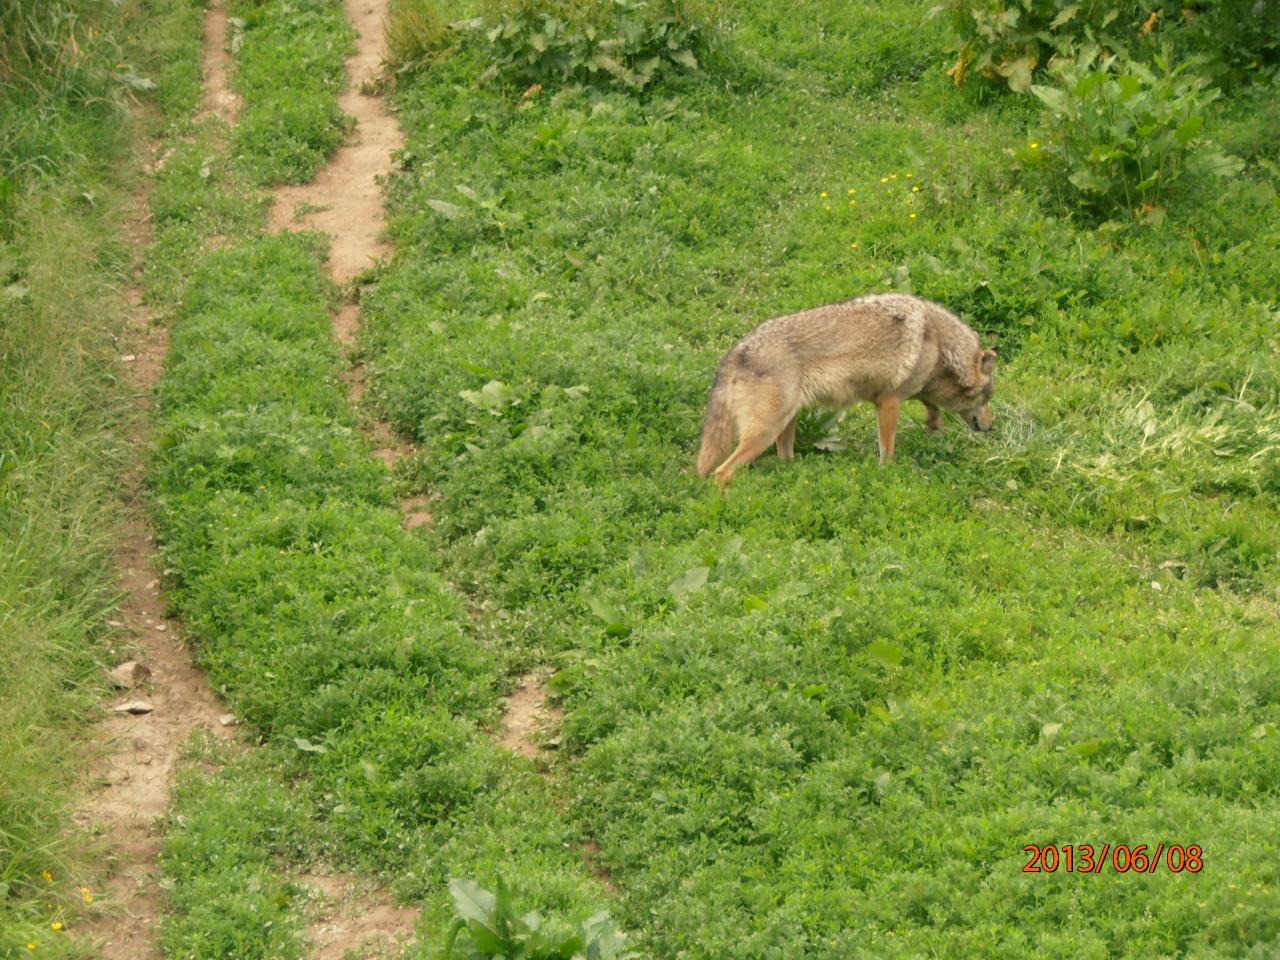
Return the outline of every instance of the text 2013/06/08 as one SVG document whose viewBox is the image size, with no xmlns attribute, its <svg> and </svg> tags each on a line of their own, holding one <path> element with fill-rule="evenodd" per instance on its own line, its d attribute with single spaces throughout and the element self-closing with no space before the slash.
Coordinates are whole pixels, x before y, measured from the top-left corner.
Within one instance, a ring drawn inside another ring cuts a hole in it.
<svg viewBox="0 0 1280 960">
<path fill-rule="evenodd" d="M 1022 848 L 1031 858 L 1023 867 L 1023 873 L 1053 873 L 1057 872 L 1101 874 L 1105 872 L 1153 874 L 1162 869 L 1175 873 L 1200 873 L 1204 867 L 1204 853 L 1199 845 L 1168 844 L 1158 843 L 1153 852 L 1149 844 L 1131 845 L 1105 843 L 1098 849 L 1092 844 L 1027 844 Z"/>
</svg>

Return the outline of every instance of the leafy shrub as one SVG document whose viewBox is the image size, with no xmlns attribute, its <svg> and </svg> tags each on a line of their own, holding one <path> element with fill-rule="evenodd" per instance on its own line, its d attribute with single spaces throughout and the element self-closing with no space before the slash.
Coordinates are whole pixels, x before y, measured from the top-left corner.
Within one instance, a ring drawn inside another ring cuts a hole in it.
<svg viewBox="0 0 1280 960">
<path fill-rule="evenodd" d="M 627 960 L 638 955 L 626 950 L 626 937 L 614 930 L 607 913 L 599 913 L 586 920 L 572 933 L 557 932 L 542 926 L 542 919 L 536 911 L 517 917 L 511 893 L 500 876 L 496 893 L 486 890 L 469 880 L 450 879 L 449 887 L 459 918 L 454 924 L 445 951 L 446 958 L 453 956 L 459 935 L 465 931 L 468 938 L 462 942 L 467 960 L 482 960 L 489 957 L 519 957 L 531 960 L 576 960 L 583 957 L 592 960 Z"/>
<path fill-rule="evenodd" d="M 1256 78 L 1260 68 L 1280 64 L 1280 0 L 1210 0 L 1204 3 L 1186 5 L 1186 9 L 1167 10 L 1168 23 L 1163 34 L 1185 44 L 1186 50 L 1206 57 L 1206 68 L 1215 78 L 1227 83 L 1247 78 Z"/>
<path fill-rule="evenodd" d="M 1190 73 L 1187 62 L 1171 68 L 1164 55 L 1155 57 L 1156 71 L 1138 62 L 1120 60 L 1115 54 L 1102 55 L 1097 47 L 1090 44 L 1075 61 L 1058 60 L 1053 69 L 1058 86 L 1032 85 L 1032 92 L 1045 104 L 1052 122 L 1050 160 L 1057 158 L 1068 172 L 1067 181 L 1098 205 L 1153 205 L 1164 198 L 1188 170 L 1219 176 L 1233 176 L 1243 168 L 1240 160 L 1227 156 L 1202 135 L 1205 108 L 1220 95 L 1202 78 Z"/>
<path fill-rule="evenodd" d="M 711 0 L 528 0 L 491 0 L 489 13 L 467 24 L 482 34 L 494 63 L 489 72 L 523 83 L 568 82 L 617 84 L 636 89 L 644 88 L 663 70 L 675 66 L 690 70 L 698 69 L 710 46 L 715 28 L 717 8 Z"/>
<path fill-rule="evenodd" d="M 1034 71 L 1047 66 L 1054 55 L 1070 56 L 1081 43 L 1096 42 L 1122 54 L 1141 42 L 1172 42 L 1184 57 L 1202 57 L 1210 74 L 1229 80 L 1258 73 L 1258 68 L 1280 63 L 1280 0 L 1207 0 L 1201 3 L 1150 5 L 1125 0 L 1119 3 L 1096 0 L 951 0 L 953 23 L 961 45 L 951 73 L 958 85 L 974 74 L 1001 79 L 1018 92 L 1028 92 Z"/>
<path fill-rule="evenodd" d="M 962 42 L 956 62 L 949 72 L 958 86 L 973 74 L 1003 78 L 1015 91 L 1026 92 L 1030 89 L 1033 71 L 1047 63 L 1053 54 L 1068 52 L 1076 42 L 1093 38 L 1094 32 L 1104 30 L 1120 18 L 1141 22 L 1141 6 L 1135 3 L 1113 3 L 1106 0 L 1084 0 L 1078 3 L 1061 0 L 951 0 L 954 26 Z"/>
</svg>

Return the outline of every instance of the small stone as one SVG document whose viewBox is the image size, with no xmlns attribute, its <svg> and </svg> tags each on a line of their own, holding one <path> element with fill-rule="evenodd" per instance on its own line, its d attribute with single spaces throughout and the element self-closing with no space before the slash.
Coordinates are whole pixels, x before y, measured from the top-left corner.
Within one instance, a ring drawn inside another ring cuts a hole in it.
<svg viewBox="0 0 1280 960">
<path fill-rule="evenodd" d="M 134 659 L 120 664 L 109 673 L 109 678 L 117 687 L 131 689 L 149 677 L 151 673 L 150 667 Z"/>
<path fill-rule="evenodd" d="M 238 725 L 239 722 L 237 717 L 231 713 L 226 713 L 219 716 L 219 723 L 224 727 L 229 727 Z"/>
<path fill-rule="evenodd" d="M 167 624 L 159 624 L 154 627 L 156 632 L 163 632 L 167 631 Z"/>
<path fill-rule="evenodd" d="M 149 701 L 137 699 L 124 702 L 114 708 L 114 712 L 122 714 L 140 715 L 151 713 L 154 709 L 152 705 Z"/>
<path fill-rule="evenodd" d="M 135 361 L 137 359 L 136 355 L 130 354 L 126 354 L 121 356 L 121 361 L 126 363 Z"/>
</svg>

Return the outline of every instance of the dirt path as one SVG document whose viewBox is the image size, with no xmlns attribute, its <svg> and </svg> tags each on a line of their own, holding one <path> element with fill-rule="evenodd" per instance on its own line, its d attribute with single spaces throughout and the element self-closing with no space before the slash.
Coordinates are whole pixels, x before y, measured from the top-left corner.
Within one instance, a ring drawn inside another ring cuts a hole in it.
<svg viewBox="0 0 1280 960">
<path fill-rule="evenodd" d="M 401 129 L 382 98 L 362 93 L 376 82 L 385 53 L 384 22 L 387 0 L 346 0 L 346 14 L 358 33 L 356 53 L 346 62 L 350 86 L 339 102 L 342 109 L 358 122 L 350 141 L 339 148 L 310 184 L 277 188 L 271 222 L 272 230 L 309 228 L 326 232 L 332 239 L 329 267 L 333 279 L 343 286 L 392 249 L 378 239 L 385 221 L 380 179 L 391 171 L 391 154 L 403 146 Z M 358 322 L 358 306 L 348 304 L 335 319 L 335 331 L 341 343 L 351 344 Z"/>
<path fill-rule="evenodd" d="M 350 86 L 339 102 L 343 110 L 357 120 L 356 131 L 309 184 L 276 188 L 270 229 L 317 229 L 332 237 L 328 267 L 333 280 L 344 287 L 392 250 L 380 237 L 385 223 L 382 181 L 392 170 L 392 154 L 404 146 L 403 133 L 382 97 L 365 92 L 374 90 L 386 52 L 384 28 L 387 0 L 346 0 L 346 14 L 358 33 L 356 53 L 346 63 Z M 549 705 L 541 674 L 528 674 L 509 700 L 498 741 L 505 747 L 529 757 L 538 756 L 540 731 L 558 716 Z M 366 429 L 375 446 L 374 454 L 390 468 L 414 449 L 400 442 L 386 423 L 370 418 Z M 355 291 L 349 291 L 349 298 L 334 318 L 335 337 L 344 348 L 352 348 L 359 329 L 359 308 Z M 433 522 L 429 495 L 402 499 L 406 528 L 413 529 Z M 361 408 L 367 371 L 355 365 L 347 376 L 351 404 Z"/>
<path fill-rule="evenodd" d="M 210 0 L 204 22 L 203 55 L 204 91 L 204 113 L 215 116 L 229 125 L 234 125 L 240 106 L 239 96 L 230 89 L 229 76 L 230 57 L 227 52 L 229 40 L 229 21 L 222 0 Z"/>
<path fill-rule="evenodd" d="M 546 749 L 554 744 L 545 740 L 546 733 L 557 726 L 564 713 L 560 708 L 550 705 L 545 683 L 547 678 L 544 672 L 534 671 L 521 678 L 520 684 L 508 699 L 502 720 L 502 732 L 498 739 L 499 744 L 507 749 L 532 759 L 536 758 Z"/>
<path fill-rule="evenodd" d="M 168 330 L 154 323 L 137 281 L 126 292 L 132 309 L 119 345 L 126 384 L 137 400 L 127 439 L 135 456 L 122 481 L 126 511 L 116 563 L 123 599 L 115 626 L 132 659 L 151 672 L 135 685 L 122 687 L 111 714 L 96 726 L 91 739 L 101 752 L 89 770 L 89 787 L 75 819 L 92 835 L 103 837 L 107 871 L 102 889 L 95 891 L 105 912 L 88 927 L 88 936 L 101 941 L 105 960 L 149 960 L 160 957 L 157 934 L 165 903 L 157 878 L 161 836 L 155 821 L 168 810 L 171 785 L 182 747 L 194 731 L 203 729 L 220 738 L 229 737 L 234 719 L 212 691 L 181 638 L 179 624 L 168 618 L 159 590 L 160 556 L 145 517 L 143 482 L 145 454 L 149 448 L 151 394 L 162 372 L 168 345 Z M 220 6 L 213 6 L 206 19 L 205 62 L 209 84 L 205 111 L 231 123 L 238 103 L 226 88 L 226 17 Z M 145 197 L 139 197 L 136 211 L 126 230 L 141 267 L 141 252 L 151 239 Z"/>
<path fill-rule="evenodd" d="M 309 184 L 276 188 L 269 227 L 272 231 L 310 229 L 326 232 L 331 238 L 328 266 L 331 278 L 343 288 L 392 249 L 379 239 L 385 221 L 381 180 L 392 170 L 392 153 L 404 146 L 401 129 L 382 98 L 363 91 L 375 90 L 385 54 L 385 21 L 387 0 L 345 0 L 347 17 L 357 31 L 356 52 L 347 60 L 348 88 L 339 101 L 342 109 L 356 120 L 356 129 Z M 308 937 L 315 960 L 384 955 L 388 949 L 411 938 L 421 911 L 395 906 L 387 890 L 357 875 L 308 873 L 295 878 L 312 893 Z M 334 335 L 346 350 L 353 346 L 359 326 L 359 306 L 354 292 L 334 317 Z M 386 424 L 372 423 L 369 428 L 380 458 L 390 466 L 404 453 Z M 425 497 L 405 500 L 406 526 L 413 527 L 432 522 Z M 363 394 L 364 370 L 356 367 L 347 378 L 351 402 L 358 407 Z"/>
</svg>

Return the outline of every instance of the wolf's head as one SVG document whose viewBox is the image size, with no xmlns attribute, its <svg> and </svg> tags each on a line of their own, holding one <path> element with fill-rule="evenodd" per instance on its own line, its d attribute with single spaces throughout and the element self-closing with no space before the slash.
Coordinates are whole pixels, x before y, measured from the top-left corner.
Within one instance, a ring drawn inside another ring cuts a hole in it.
<svg viewBox="0 0 1280 960">
<path fill-rule="evenodd" d="M 955 364 L 947 364 L 927 387 L 927 398 L 936 405 L 960 415 L 975 431 L 987 431 L 992 428 L 993 420 L 989 405 L 994 388 L 996 355 L 994 351 L 976 348 L 968 360 Z"/>
</svg>

